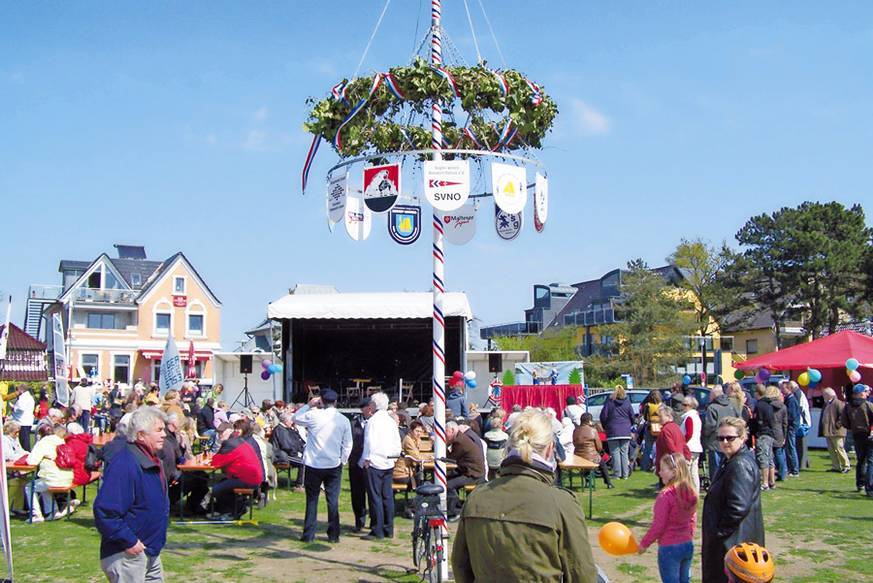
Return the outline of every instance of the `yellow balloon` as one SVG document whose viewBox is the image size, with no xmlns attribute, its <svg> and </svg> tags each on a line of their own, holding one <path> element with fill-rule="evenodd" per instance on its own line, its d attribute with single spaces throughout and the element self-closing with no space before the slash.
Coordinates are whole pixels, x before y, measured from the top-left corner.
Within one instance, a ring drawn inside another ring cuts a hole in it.
<svg viewBox="0 0 873 583">
<path fill-rule="evenodd" d="M 808 373 L 806 372 L 802 372 L 798 377 L 797 381 L 800 386 L 804 386 L 805 387 L 810 383 L 810 379 Z"/>
</svg>

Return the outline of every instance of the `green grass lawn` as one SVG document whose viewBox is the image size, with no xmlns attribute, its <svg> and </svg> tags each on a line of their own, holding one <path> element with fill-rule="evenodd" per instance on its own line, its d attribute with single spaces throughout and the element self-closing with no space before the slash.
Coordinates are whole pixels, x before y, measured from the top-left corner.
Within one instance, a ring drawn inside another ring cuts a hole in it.
<svg viewBox="0 0 873 583">
<path fill-rule="evenodd" d="M 410 566 L 409 520 L 397 518 L 396 539 L 379 543 L 363 541 L 345 530 L 351 522 L 349 491 L 345 483 L 341 499 L 344 529 L 341 543 L 336 548 L 327 543 L 322 522 L 317 542 L 309 544 L 300 543 L 305 497 L 280 488 L 277 501 L 271 501 L 267 509 L 254 511 L 260 524 L 240 526 L 170 526 L 167 546 L 162 554 L 168 581 L 201 580 L 240 581 L 254 579 L 265 581 L 418 581 L 404 570 Z M 779 485 L 776 491 L 763 493 L 765 519 L 768 545 L 775 553 L 781 581 L 808 583 L 873 581 L 873 558 L 868 541 L 873 541 L 873 500 L 854 492 L 854 476 L 826 473 L 827 454 L 811 451 L 812 469 Z M 31 525 L 14 518 L 12 528 L 16 581 L 76 582 L 104 580 L 99 567 L 99 536 L 94 528 L 90 507 L 85 505 L 68 520 Z M 609 520 L 621 520 L 640 536 L 649 524 L 654 496 L 653 477 L 636 472 L 628 481 L 616 481 L 616 489 L 606 490 L 599 481 L 594 497 L 594 519 L 589 521 L 591 542 L 596 546 L 596 529 Z M 605 567 L 614 581 L 657 581 L 654 549 L 642 557 L 611 558 L 594 549 L 598 563 Z M 699 558 L 692 571 L 693 579 L 699 581 Z M 587 512 L 587 494 L 580 493 L 580 501 Z M 319 519 L 326 519 L 323 502 Z"/>
</svg>

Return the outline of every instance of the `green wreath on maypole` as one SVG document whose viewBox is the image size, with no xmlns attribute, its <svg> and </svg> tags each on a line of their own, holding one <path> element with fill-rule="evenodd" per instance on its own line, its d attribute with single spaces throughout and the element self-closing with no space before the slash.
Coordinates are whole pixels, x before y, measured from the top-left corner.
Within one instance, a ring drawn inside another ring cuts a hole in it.
<svg viewBox="0 0 873 583">
<path fill-rule="evenodd" d="M 330 142 L 340 157 L 347 158 L 367 153 L 387 153 L 430 148 L 433 133 L 429 127 L 399 123 L 395 120 L 408 110 L 420 114 L 429 114 L 432 102 L 441 101 L 446 108 L 458 103 L 467 116 L 466 123 L 461 127 L 449 120 L 443 120 L 442 129 L 445 149 L 468 148 L 498 152 L 540 148 L 544 138 L 551 129 L 558 110 L 556 103 L 540 87 L 516 70 L 492 70 L 484 63 L 471 67 L 450 67 L 434 66 L 417 57 L 410 66 L 390 68 L 388 72 L 342 81 L 333 87 L 329 97 L 319 100 L 311 98 L 306 101 L 312 107 L 304 126 L 314 137 L 304 169 L 304 189 L 309 167 L 322 137 Z M 488 112 L 497 120 L 490 120 L 485 116 Z"/>
</svg>

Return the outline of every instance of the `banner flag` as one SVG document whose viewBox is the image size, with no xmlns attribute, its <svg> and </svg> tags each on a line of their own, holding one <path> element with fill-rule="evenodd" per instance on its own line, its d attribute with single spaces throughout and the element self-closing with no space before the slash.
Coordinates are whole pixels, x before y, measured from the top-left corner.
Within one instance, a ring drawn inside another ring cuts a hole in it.
<svg viewBox="0 0 873 583">
<path fill-rule="evenodd" d="M 424 162 L 424 188 L 425 196 L 430 204 L 438 210 L 447 212 L 457 210 L 466 203 L 470 192 L 470 180 L 469 163 L 465 160 L 448 161 L 444 160 L 429 160 Z"/>
<path fill-rule="evenodd" d="M 343 217 L 346 201 L 348 187 L 347 178 L 347 173 L 343 172 L 341 175 L 331 177 L 328 184 L 327 201 L 327 210 L 329 223 L 332 231 L 332 225 L 341 221 Z"/>
<path fill-rule="evenodd" d="M 172 335 L 170 333 L 163 353 L 160 367 L 159 390 L 161 397 L 169 390 L 174 389 L 180 389 L 184 379 L 179 352 Z"/>
<path fill-rule="evenodd" d="M 69 406 L 68 370 L 66 354 L 65 339 L 62 322 L 60 314 L 56 312 L 52 318 L 52 336 L 53 364 L 52 375 L 55 381 L 55 388 L 56 398 L 63 406 Z"/>
<path fill-rule="evenodd" d="M 401 177 L 400 164 L 388 164 L 368 167 L 363 168 L 363 191 L 364 201 L 368 209 L 374 212 L 385 212 L 394 206 L 400 194 L 401 184 Z"/>
<path fill-rule="evenodd" d="M 437 214 L 444 226 L 446 240 L 453 245 L 462 245 L 467 243 L 474 237 L 476 230 L 476 209 L 474 204 L 469 203 L 454 211 L 445 213 L 439 212 Z"/>
<path fill-rule="evenodd" d="M 534 201 L 534 225 L 537 232 L 543 232 L 548 215 L 548 179 L 537 171 L 536 175 Z"/>
<path fill-rule="evenodd" d="M 372 226 L 372 214 L 365 205 L 362 198 L 355 196 L 349 196 L 346 201 L 345 216 L 345 223 L 346 231 L 353 240 L 366 240 L 369 236 Z"/>
</svg>

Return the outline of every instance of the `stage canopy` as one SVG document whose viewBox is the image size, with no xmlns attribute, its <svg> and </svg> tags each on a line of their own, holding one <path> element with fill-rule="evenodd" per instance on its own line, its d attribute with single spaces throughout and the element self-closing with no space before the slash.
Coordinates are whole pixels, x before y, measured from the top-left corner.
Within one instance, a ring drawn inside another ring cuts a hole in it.
<svg viewBox="0 0 873 583">
<path fill-rule="evenodd" d="M 433 311 L 433 298 L 431 293 L 363 293 L 289 294 L 269 304 L 268 315 L 270 319 L 404 319 L 431 318 Z M 443 307 L 444 317 L 462 316 L 467 320 L 473 319 L 472 311 L 465 293 L 445 293 Z"/>
<path fill-rule="evenodd" d="M 763 367 L 773 370 L 799 370 L 808 368 L 823 369 L 845 369 L 846 360 L 853 357 L 859 361 L 861 367 L 873 369 L 873 338 L 853 331 L 847 330 L 806 343 L 797 345 L 753 358 L 736 365 L 736 369 L 749 370 Z"/>
</svg>

